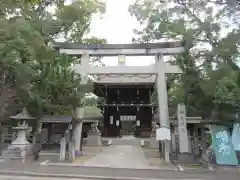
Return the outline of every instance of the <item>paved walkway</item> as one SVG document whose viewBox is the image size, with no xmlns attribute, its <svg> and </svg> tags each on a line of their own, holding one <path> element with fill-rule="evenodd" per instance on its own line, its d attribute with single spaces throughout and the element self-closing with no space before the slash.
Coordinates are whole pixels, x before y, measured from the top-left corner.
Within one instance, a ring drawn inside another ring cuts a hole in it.
<svg viewBox="0 0 240 180">
<path fill-rule="evenodd" d="M 125 168 L 138 169 L 149 169 L 151 168 L 146 159 L 144 153 L 141 148 L 137 145 L 114 145 L 104 149 L 103 152 L 102 152 L 91 159 L 87 161 L 83 164 L 84 166 L 101 167 Z"/>
</svg>

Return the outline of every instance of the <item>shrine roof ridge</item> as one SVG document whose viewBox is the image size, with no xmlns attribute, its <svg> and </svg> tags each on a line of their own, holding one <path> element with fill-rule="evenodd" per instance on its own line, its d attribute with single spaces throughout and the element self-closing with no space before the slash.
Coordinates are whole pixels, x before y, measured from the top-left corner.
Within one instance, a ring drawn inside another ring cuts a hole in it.
<svg viewBox="0 0 240 180">
<path fill-rule="evenodd" d="M 185 46 L 183 41 L 173 41 L 171 42 L 165 42 L 151 43 L 147 43 L 129 44 L 88 44 L 72 43 L 58 42 L 54 42 L 53 45 L 54 48 L 71 49 L 90 49 L 94 50 L 99 49 L 116 49 L 114 50 L 121 49 L 150 49 L 169 48 L 176 48 Z"/>
</svg>

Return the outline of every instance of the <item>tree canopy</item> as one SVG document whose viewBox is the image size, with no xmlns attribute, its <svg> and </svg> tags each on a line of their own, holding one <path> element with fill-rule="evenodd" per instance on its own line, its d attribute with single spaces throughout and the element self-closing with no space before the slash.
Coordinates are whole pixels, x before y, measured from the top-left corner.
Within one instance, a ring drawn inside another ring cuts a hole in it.
<svg viewBox="0 0 240 180">
<path fill-rule="evenodd" d="M 63 0 L 25 0 L 21 1 L 17 0 L 0 0 L 0 37 L 1 41 L 0 46 L 0 60 L 1 66 L 0 71 L 1 75 L 0 80 L 1 83 L 0 88 L 0 107 L 1 121 L 14 112 L 20 111 L 25 105 L 32 115 L 38 117 L 44 113 L 53 114 L 68 114 L 73 115 L 75 108 L 81 105 L 86 92 L 90 92 L 92 88 L 90 80 L 87 85 L 81 85 L 81 76 L 74 71 L 72 67 L 74 64 L 80 61 L 79 57 L 70 57 L 60 54 L 50 47 L 52 41 L 59 40 L 68 42 L 89 43 L 105 43 L 105 39 L 99 39 L 95 37 L 85 38 L 89 31 L 91 18 L 94 13 L 104 13 L 104 4 L 96 0 L 76 0 L 68 4 Z"/>
<path fill-rule="evenodd" d="M 230 6 L 226 3 L 218 3 L 217 1 L 199 0 L 192 3 L 186 3 L 189 1 L 179 0 L 174 3 L 162 3 L 158 1 L 150 0 L 137 0 L 128 8 L 132 15 L 141 23 L 144 28 L 136 31 L 136 36 L 133 40 L 136 42 L 151 42 L 171 40 L 183 40 L 185 43 L 185 52 L 167 60 L 180 66 L 184 73 L 179 76 L 168 75 L 167 79 L 168 83 L 168 93 L 170 106 L 177 107 L 178 102 L 184 103 L 189 107 L 205 118 L 210 118 L 213 111 L 216 111 L 220 120 L 233 120 L 234 117 L 228 115 L 233 114 L 239 106 L 240 94 L 240 85 L 239 56 L 240 34 L 239 9 L 238 5 L 234 6 Z"/>
</svg>

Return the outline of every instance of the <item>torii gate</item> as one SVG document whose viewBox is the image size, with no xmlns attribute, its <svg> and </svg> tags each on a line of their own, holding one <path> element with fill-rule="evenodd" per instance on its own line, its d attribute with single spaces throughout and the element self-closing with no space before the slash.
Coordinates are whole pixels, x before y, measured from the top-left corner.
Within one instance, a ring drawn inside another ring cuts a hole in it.
<svg viewBox="0 0 240 180">
<path fill-rule="evenodd" d="M 53 43 L 55 48 L 59 49 L 60 53 L 64 53 L 70 55 L 81 55 L 81 64 L 76 65 L 75 68 L 76 72 L 80 74 L 84 77 L 81 83 L 86 84 L 88 75 L 92 75 L 113 74 L 121 75 L 130 74 L 134 75 L 139 74 L 157 74 L 156 83 L 157 81 L 158 106 L 160 114 L 159 118 L 160 126 L 170 128 L 168 106 L 168 100 L 167 93 L 166 80 L 165 73 L 182 73 L 180 68 L 176 65 L 171 65 L 168 63 L 164 63 L 163 58 L 164 55 L 175 55 L 184 52 L 184 46 L 183 42 L 163 42 L 161 43 L 139 44 L 85 44 L 63 43 Z M 90 56 L 96 56 L 100 57 L 107 56 L 155 56 L 155 64 L 148 66 L 143 67 L 141 66 L 107 66 L 95 67 L 90 65 L 89 62 Z M 80 145 L 81 133 L 82 125 L 78 125 L 77 129 L 75 149 L 80 151 Z M 167 148 L 165 148 L 165 160 L 169 162 L 169 152 Z M 80 112 L 77 113 L 80 119 L 83 115 L 83 108 L 80 108 Z M 168 145 L 164 146 L 167 147 Z"/>
</svg>

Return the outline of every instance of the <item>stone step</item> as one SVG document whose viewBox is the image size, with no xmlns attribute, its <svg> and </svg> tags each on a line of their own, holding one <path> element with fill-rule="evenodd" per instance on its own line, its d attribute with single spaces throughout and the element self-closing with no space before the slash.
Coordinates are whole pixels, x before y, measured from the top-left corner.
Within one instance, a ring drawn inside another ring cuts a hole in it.
<svg viewBox="0 0 240 180">
<path fill-rule="evenodd" d="M 122 138 L 116 139 L 112 139 L 112 145 L 140 145 L 140 140 L 135 138 L 136 137 L 128 136 L 123 136 Z"/>
<path fill-rule="evenodd" d="M 112 145 L 140 145 L 138 144 L 140 143 L 135 140 L 125 140 L 117 139 L 113 139 L 112 141 Z"/>
</svg>

